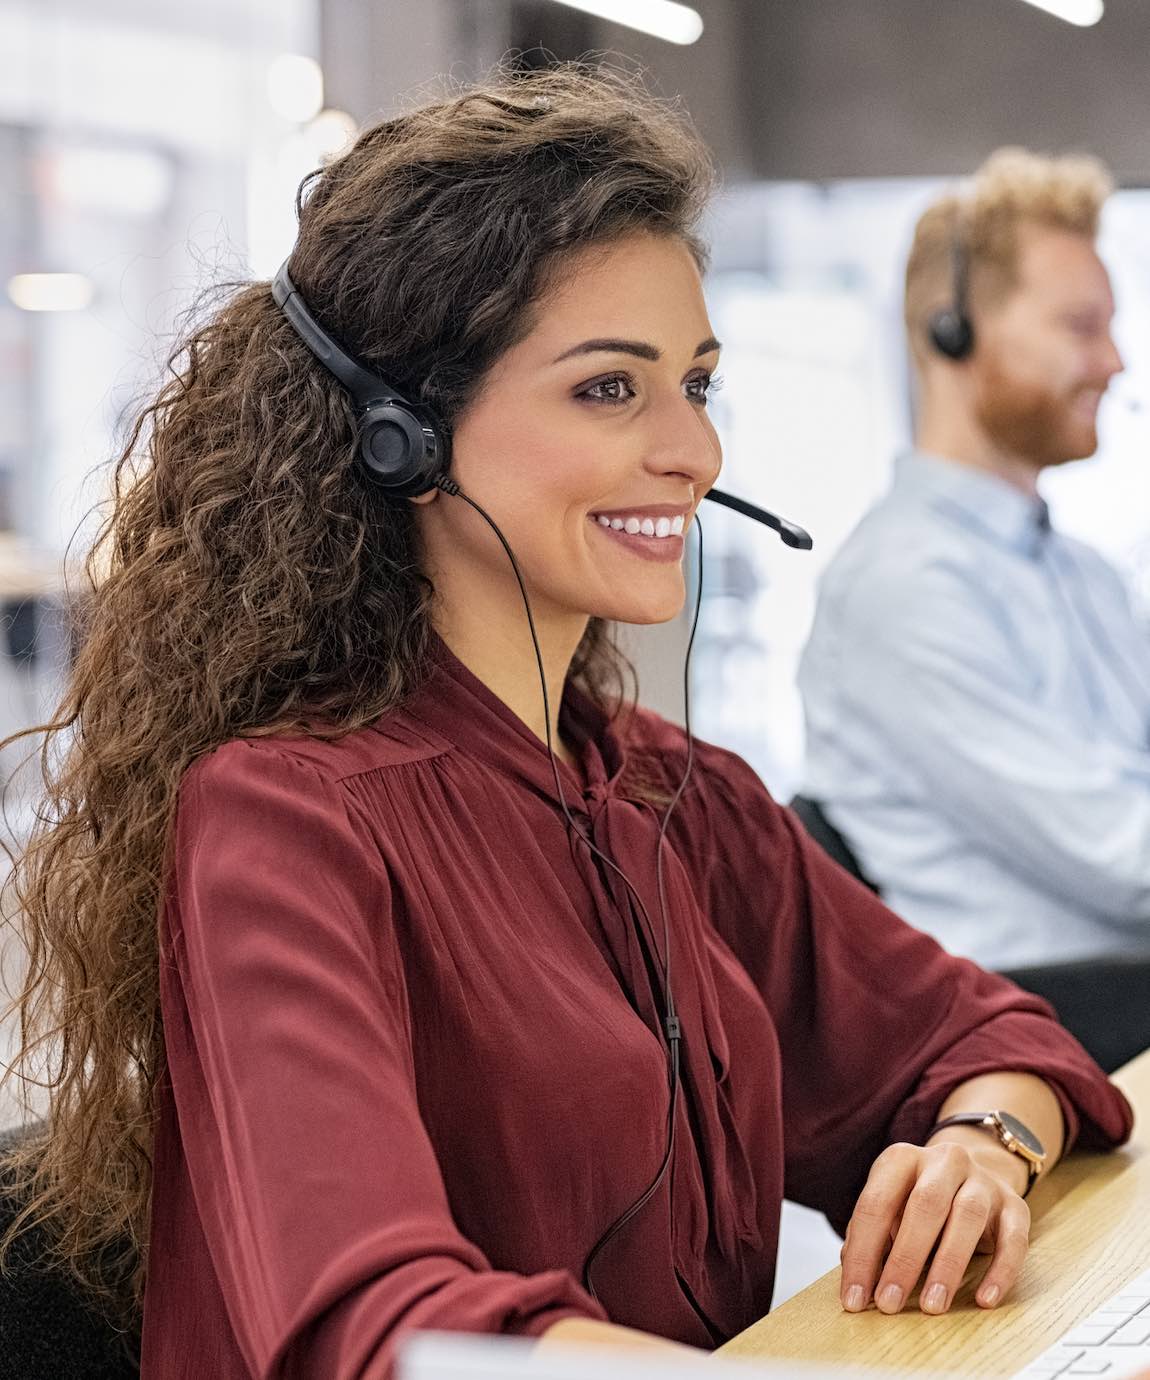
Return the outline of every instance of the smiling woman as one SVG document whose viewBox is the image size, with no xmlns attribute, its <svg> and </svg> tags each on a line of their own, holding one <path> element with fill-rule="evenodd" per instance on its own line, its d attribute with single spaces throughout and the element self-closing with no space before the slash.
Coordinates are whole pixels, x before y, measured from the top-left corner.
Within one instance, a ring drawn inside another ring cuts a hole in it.
<svg viewBox="0 0 1150 1380">
<path fill-rule="evenodd" d="M 667 620 L 683 605 L 683 540 L 721 462 L 706 406 L 718 354 L 702 291 L 696 224 L 712 180 L 707 155 L 684 120 L 629 79 L 574 67 L 493 81 L 374 128 L 304 189 L 297 245 L 276 283 L 247 283 L 189 339 L 118 464 L 116 501 L 96 551 L 73 681 L 47 734 L 60 747 L 38 831 L 14 874 L 31 961 L 22 1000 L 25 1074 L 61 1034 L 48 1119 L 5 1166 L 64 1263 L 141 1328 L 145 1377 L 390 1377 L 399 1340 L 414 1327 L 510 1333 L 666 1348 L 724 1341 L 769 1308 L 783 1190 L 848 1225 L 844 1305 L 897 1311 L 931 1257 L 924 1309 L 944 1312 L 975 1247 L 994 1249 L 980 1298 L 989 1307 L 1014 1283 L 1026 1248 L 1025 1168 L 964 1115 L 991 1102 L 1031 1129 L 1048 1165 L 1071 1136 L 1110 1146 L 1129 1132 L 1129 1108 L 1040 1001 L 946 954 L 829 864 L 742 762 L 627 702 L 609 625 Z M 448 471 L 389 496 L 365 441 L 374 406 L 409 409 L 408 436 L 433 446 Z M 354 405 L 290 303 L 295 293 L 386 392 Z"/>
</svg>

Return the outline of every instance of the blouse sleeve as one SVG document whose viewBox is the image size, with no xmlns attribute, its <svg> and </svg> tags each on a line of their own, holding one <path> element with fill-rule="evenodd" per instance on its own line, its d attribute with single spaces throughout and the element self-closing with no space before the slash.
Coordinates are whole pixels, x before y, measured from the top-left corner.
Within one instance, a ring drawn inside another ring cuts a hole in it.
<svg viewBox="0 0 1150 1380">
<path fill-rule="evenodd" d="M 982 1073 L 1007 1070 L 1033 1072 L 1049 1082 L 1063 1107 L 1070 1144 L 1109 1149 L 1127 1139 L 1133 1126 L 1130 1105 L 1073 1037 L 1055 1022 L 1052 1007 L 1008 981 L 944 951 L 932 938 L 907 925 L 813 844 L 793 815 L 775 803 L 749 767 L 734 755 L 705 746 L 697 805 L 705 815 L 694 836 L 708 841 L 696 864 L 707 878 L 712 913 L 719 928 L 762 992 L 777 1028 L 782 1060 L 787 1197 L 822 1211 L 843 1231 L 875 1157 L 895 1140 L 922 1143 L 947 1095 L 959 1084 Z"/>
<path fill-rule="evenodd" d="M 319 1375 L 377 1380 L 391 1373 L 397 1335 L 413 1327 L 538 1335 L 564 1315 L 605 1316 L 569 1275 L 557 1270 L 528 1277 L 493 1270 L 479 1249 L 458 1232 L 417 1103 L 404 982 L 391 921 L 391 886 L 381 856 L 337 789 L 310 765 L 271 745 L 232 742 L 192 767 L 181 786 L 163 934 L 162 1003 L 169 1072 L 193 1194 L 237 1342 L 253 1376 Z"/>
</svg>

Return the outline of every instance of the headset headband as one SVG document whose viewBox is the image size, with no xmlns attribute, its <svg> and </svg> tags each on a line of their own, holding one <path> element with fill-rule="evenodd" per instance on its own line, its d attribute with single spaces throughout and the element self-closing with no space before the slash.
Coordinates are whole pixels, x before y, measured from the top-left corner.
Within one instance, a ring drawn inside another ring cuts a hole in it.
<svg viewBox="0 0 1150 1380">
<path fill-rule="evenodd" d="M 273 298 L 320 363 L 346 388 L 357 408 L 363 411 L 377 402 L 407 405 L 407 401 L 384 381 L 363 367 L 322 328 L 308 310 L 290 277 L 286 260 L 278 270 L 272 283 Z"/>
<path fill-rule="evenodd" d="M 954 310 L 964 317 L 968 317 L 968 300 L 970 263 L 966 244 L 965 221 L 962 205 L 957 203 L 952 226 L 951 248 L 953 295 Z"/>
</svg>

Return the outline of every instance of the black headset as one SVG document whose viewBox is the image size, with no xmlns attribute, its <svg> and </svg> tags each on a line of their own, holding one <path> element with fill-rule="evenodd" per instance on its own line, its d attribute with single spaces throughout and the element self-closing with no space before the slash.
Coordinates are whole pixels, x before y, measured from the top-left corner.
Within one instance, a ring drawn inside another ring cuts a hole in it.
<svg viewBox="0 0 1150 1380">
<path fill-rule="evenodd" d="M 969 357 L 974 348 L 975 338 L 973 326 L 969 312 L 969 257 L 962 229 L 961 208 L 956 208 L 952 229 L 950 247 L 952 278 L 952 301 L 951 306 L 937 310 L 930 316 L 927 326 L 929 339 L 936 350 L 945 357 L 955 361 L 962 361 Z"/>
<path fill-rule="evenodd" d="M 448 472 L 450 460 L 450 435 L 431 410 L 406 398 L 385 381 L 362 366 L 318 325 L 292 282 L 286 261 L 279 269 L 272 283 L 273 299 L 315 356 L 347 390 L 355 408 L 360 459 L 368 476 L 390 496 L 407 499 L 430 491 Z"/>
</svg>

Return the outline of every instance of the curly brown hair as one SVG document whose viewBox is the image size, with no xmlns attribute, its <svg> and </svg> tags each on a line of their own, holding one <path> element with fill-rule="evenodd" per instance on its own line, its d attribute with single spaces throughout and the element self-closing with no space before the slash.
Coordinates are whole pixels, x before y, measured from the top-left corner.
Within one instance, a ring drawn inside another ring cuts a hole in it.
<svg viewBox="0 0 1150 1380">
<path fill-rule="evenodd" d="M 359 473 L 350 403 L 274 305 L 267 281 L 231 286 L 226 304 L 189 333 L 169 361 L 170 379 L 137 416 L 114 467 L 108 513 L 86 560 L 76 655 L 55 717 L 6 741 L 43 734 L 44 803 L 29 843 L 13 862 L 6 918 L 21 930 L 27 969 L 15 1002 L 23 1045 L 8 1076 L 48 1090 L 47 1117 L 3 1162 L 27 1204 L 0 1244 L 0 1257 L 30 1224 L 46 1228 L 54 1259 L 119 1317 L 137 1316 L 145 1276 L 155 1091 L 165 1063 L 158 989 L 158 926 L 170 825 L 182 776 L 193 761 L 231 738 L 304 731 L 337 738 L 380 717 L 414 691 L 428 666 L 430 585 L 421 568 L 410 505 L 383 501 Z M 527 333 L 552 269 L 567 252 L 640 230 L 682 237 L 704 261 L 696 229 L 714 180 L 708 155 L 684 118 L 629 74 L 568 65 L 523 75 L 499 70 L 485 82 L 365 130 L 345 156 L 306 178 L 298 197 L 299 233 L 289 270 L 317 318 L 362 359 L 452 424 L 494 361 Z M 623 663 L 605 626 L 592 620 L 571 671 L 610 713 L 624 701 Z"/>
</svg>

